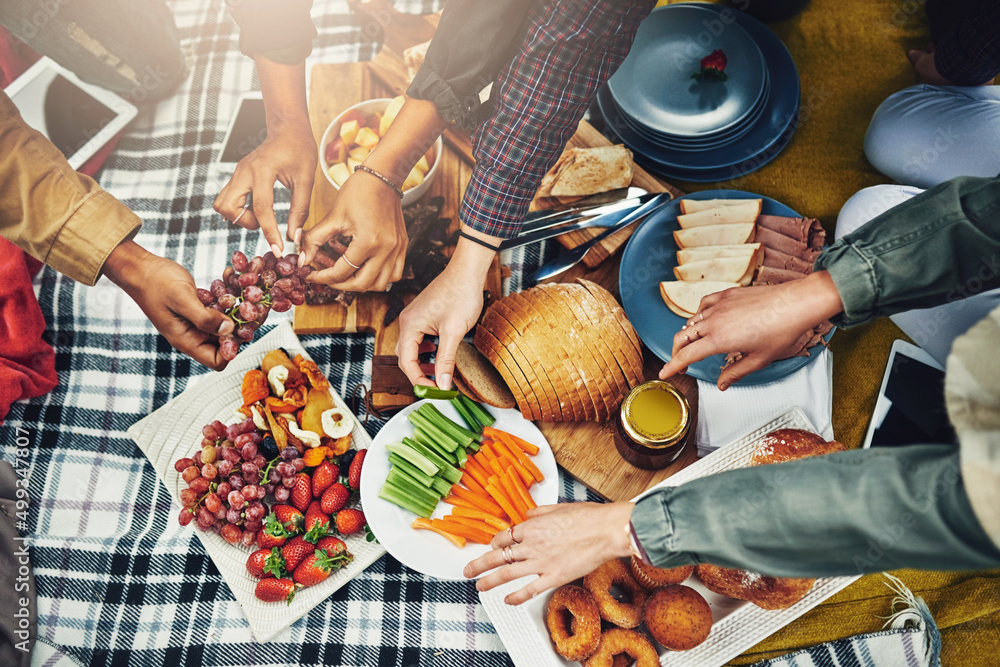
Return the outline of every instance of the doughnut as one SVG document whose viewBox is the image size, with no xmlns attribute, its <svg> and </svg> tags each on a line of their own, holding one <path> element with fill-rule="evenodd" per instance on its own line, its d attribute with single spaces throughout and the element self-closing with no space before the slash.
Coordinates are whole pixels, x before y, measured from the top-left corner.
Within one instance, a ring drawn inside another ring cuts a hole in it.
<svg viewBox="0 0 1000 667">
<path fill-rule="evenodd" d="M 656 649 L 646 635 L 637 631 L 619 628 L 610 628 L 603 633 L 600 638 L 600 643 L 596 651 L 585 663 L 583 667 L 615 667 L 619 665 L 630 665 L 635 662 L 636 667 L 659 667 L 660 663 Z"/>
<path fill-rule="evenodd" d="M 707 602 L 698 592 L 688 586 L 678 585 L 670 585 L 658 589 L 652 593 L 644 611 L 645 622 L 653 638 L 667 649 L 678 651 L 690 650 L 705 641 L 711 631 L 712 623 L 712 612 Z"/>
<path fill-rule="evenodd" d="M 816 579 L 771 577 L 738 569 L 724 568 L 708 564 L 701 564 L 696 569 L 698 576 L 709 590 L 731 598 L 749 601 L 766 610 L 781 609 L 789 607 L 803 598 L 813 586 Z"/>
<path fill-rule="evenodd" d="M 645 564 L 633 555 L 631 561 L 631 572 L 636 581 L 647 590 L 651 591 L 662 586 L 680 583 L 690 577 L 694 570 L 694 566 L 684 566 L 673 568 L 659 568 Z"/>
<path fill-rule="evenodd" d="M 622 628 L 634 628 L 642 622 L 642 612 L 647 596 L 646 590 L 636 582 L 623 562 L 617 558 L 605 563 L 583 578 L 583 585 L 593 596 L 599 608 L 601 618 Z M 611 585 L 616 585 L 625 590 L 631 602 L 621 602 L 611 594 Z"/>
<path fill-rule="evenodd" d="M 587 590 L 575 585 L 565 585 L 555 591 L 547 606 L 546 615 L 546 624 L 551 638 L 559 655 L 568 660 L 581 662 L 595 652 L 601 640 L 601 623 L 598 607 L 593 597 Z"/>
</svg>

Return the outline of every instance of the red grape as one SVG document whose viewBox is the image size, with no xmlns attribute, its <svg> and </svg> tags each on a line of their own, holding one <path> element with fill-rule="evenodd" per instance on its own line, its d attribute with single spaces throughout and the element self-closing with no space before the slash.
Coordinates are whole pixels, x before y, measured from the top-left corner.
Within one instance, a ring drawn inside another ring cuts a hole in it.
<svg viewBox="0 0 1000 667">
<path fill-rule="evenodd" d="M 208 290 L 200 288 L 199 287 L 196 291 L 198 297 L 202 304 L 206 306 L 210 305 L 215 300 L 215 296 Z"/>
<path fill-rule="evenodd" d="M 240 492 L 243 497 L 245 501 L 249 502 L 255 500 L 257 496 L 257 485 L 249 484 L 243 488 Z"/>
<path fill-rule="evenodd" d="M 248 342 L 252 341 L 256 327 L 255 323 L 242 324 L 237 328 L 236 333 L 237 338 L 244 342 Z"/>
<path fill-rule="evenodd" d="M 273 493 L 275 500 L 280 503 L 283 503 L 288 501 L 290 497 L 290 489 L 283 486 L 279 486 L 274 489 Z"/>
<path fill-rule="evenodd" d="M 288 299 L 292 304 L 296 306 L 302 306 L 305 302 L 305 295 L 304 291 L 294 290 L 288 295 Z"/>
<path fill-rule="evenodd" d="M 298 450 L 293 446 L 287 446 L 281 451 L 280 456 L 284 461 L 290 461 L 298 456 Z"/>
<path fill-rule="evenodd" d="M 215 515 L 206 508 L 203 507 L 197 511 L 197 518 L 200 525 L 207 528 L 215 523 L 216 519 Z"/>
<path fill-rule="evenodd" d="M 255 306 L 258 323 L 258 325 L 261 324 L 265 321 L 270 310 L 270 307 L 263 303 L 255 303 L 254 306 Z"/>
<path fill-rule="evenodd" d="M 222 280 L 216 279 L 211 283 L 210 289 L 210 293 L 217 299 L 223 295 L 227 293 L 226 284 Z"/>
<path fill-rule="evenodd" d="M 277 276 L 276 272 L 272 269 L 265 269 L 260 272 L 260 281 L 264 284 L 265 288 L 273 288 L 274 283 L 277 281 Z"/>
<path fill-rule="evenodd" d="M 232 336 L 224 336 L 220 338 L 220 353 L 223 358 L 228 361 L 235 359 L 238 353 L 239 345 Z"/>
<path fill-rule="evenodd" d="M 202 471 L 202 477 L 208 480 L 212 480 L 216 478 L 218 473 L 216 466 L 210 463 L 207 463 L 202 466 L 201 473 Z"/>
<path fill-rule="evenodd" d="M 223 310 L 228 311 L 232 310 L 237 304 L 238 300 L 236 296 L 227 293 L 220 297 L 218 301 L 218 304 Z"/>
<path fill-rule="evenodd" d="M 228 479 L 228 481 L 233 490 L 239 491 L 245 486 L 246 482 L 243 477 L 236 473 L 233 473 Z"/>
<path fill-rule="evenodd" d="M 255 543 L 256 537 L 256 531 L 247 530 L 243 534 L 240 540 L 240 544 L 244 547 L 249 547 Z"/>
<path fill-rule="evenodd" d="M 283 258 L 277 262 L 275 269 L 278 274 L 282 276 L 288 276 L 294 273 L 296 269 L 295 264 L 285 258 Z"/>
<path fill-rule="evenodd" d="M 232 523 L 230 523 L 222 527 L 220 533 L 223 538 L 224 539 L 231 544 L 235 544 L 239 543 L 242 536 L 242 531 L 237 526 Z"/>
<path fill-rule="evenodd" d="M 202 451 L 197 451 L 193 456 L 193 461 L 195 466 L 200 467 L 204 462 L 202 458 Z"/>
<path fill-rule="evenodd" d="M 297 458 L 290 461 L 296 471 L 296 472 L 300 472 L 305 468 L 305 463 L 303 458 Z"/>
<path fill-rule="evenodd" d="M 196 505 L 198 501 L 198 494 L 193 490 L 189 488 L 180 491 L 180 500 L 183 507 L 192 507 Z"/>
<path fill-rule="evenodd" d="M 189 483 L 200 476 L 200 470 L 197 466 L 193 465 L 193 460 L 192 465 L 182 471 L 182 477 L 185 482 Z"/>
<path fill-rule="evenodd" d="M 246 255 L 238 250 L 233 253 L 231 260 L 233 268 L 237 271 L 242 272 L 247 271 L 249 267 L 249 262 Z"/>
<path fill-rule="evenodd" d="M 257 488 L 257 500 L 262 500 L 267 494 L 268 493 L 266 489 L 262 486 L 258 485 Z"/>
<path fill-rule="evenodd" d="M 205 493 L 208 489 L 210 484 L 209 480 L 203 477 L 199 477 L 190 482 L 190 489 L 194 491 L 199 494 Z"/>
<path fill-rule="evenodd" d="M 259 278 L 259 274 L 252 272 L 248 272 L 240 275 L 238 280 L 240 287 L 245 288 L 254 285 L 258 282 Z"/>
<path fill-rule="evenodd" d="M 293 287 L 292 280 L 286 277 L 287 278 L 282 278 L 276 281 L 272 289 L 279 289 L 282 293 L 286 294 L 292 291 Z"/>
<path fill-rule="evenodd" d="M 222 481 L 216 489 L 216 494 L 221 498 L 226 498 L 232 490 L 232 488 L 228 481 Z"/>
<path fill-rule="evenodd" d="M 237 425 L 240 434 L 248 433 L 254 433 L 256 429 L 256 426 L 252 418 L 248 417 L 238 424 Z"/>
<path fill-rule="evenodd" d="M 257 319 L 257 311 L 254 303 L 245 301 L 240 304 L 238 312 L 240 318 L 246 321 L 253 321 Z"/>
<path fill-rule="evenodd" d="M 283 461 L 275 466 L 274 471 L 278 473 L 280 477 L 293 477 L 296 471 L 293 465 L 287 461 Z"/>
<path fill-rule="evenodd" d="M 222 506 L 221 500 L 218 495 L 214 493 L 210 493 L 205 496 L 204 503 L 205 506 L 210 512 L 217 513 Z"/>
<path fill-rule="evenodd" d="M 253 521 L 247 520 L 245 526 L 247 533 L 254 535 L 255 538 L 257 533 L 263 526 L 263 521 L 261 520 Z"/>
<path fill-rule="evenodd" d="M 285 312 L 291 309 L 292 303 L 290 300 L 283 298 L 276 300 L 272 302 L 272 309 L 276 312 Z"/>
<path fill-rule="evenodd" d="M 244 290 L 244 298 L 253 303 L 258 303 L 263 299 L 264 295 L 263 290 L 255 285 L 251 285 Z"/>
<path fill-rule="evenodd" d="M 217 471 L 221 476 L 228 477 L 231 473 L 233 468 L 233 464 L 228 460 L 224 459 L 217 464 Z"/>
<path fill-rule="evenodd" d="M 282 479 L 282 486 L 288 489 L 295 485 L 295 480 L 294 476 L 292 477 L 286 477 Z"/>
<path fill-rule="evenodd" d="M 255 273 L 259 273 L 263 270 L 265 266 L 265 260 L 261 257 L 254 257 L 249 264 L 249 271 Z"/>
<path fill-rule="evenodd" d="M 252 462 L 261 470 L 265 469 L 268 463 L 268 461 L 264 455 L 258 452 L 256 456 L 253 458 Z"/>
<path fill-rule="evenodd" d="M 304 279 L 308 276 L 313 272 L 313 267 L 307 265 L 297 269 L 295 275 L 297 278 Z"/>
<path fill-rule="evenodd" d="M 231 266 L 227 266 L 224 270 L 222 276 L 222 280 L 227 283 L 231 276 L 235 273 L 235 269 Z"/>
<path fill-rule="evenodd" d="M 181 526 L 186 526 L 190 524 L 194 517 L 194 514 L 190 510 L 185 508 L 186 509 L 182 509 L 178 516 L 178 521 Z"/>
<path fill-rule="evenodd" d="M 183 473 L 185 469 L 193 466 L 193 459 L 189 458 L 182 458 L 175 462 L 174 467 L 177 472 Z M 186 478 L 185 481 L 189 481 Z"/>
<path fill-rule="evenodd" d="M 238 510 L 242 508 L 245 503 L 245 499 L 241 493 L 241 492 L 235 490 L 230 492 L 227 498 L 228 503 L 231 509 Z"/>
<path fill-rule="evenodd" d="M 243 446 L 241 450 L 241 454 L 243 459 L 248 462 L 252 462 L 258 451 L 255 443 L 251 441 L 247 441 Z"/>
</svg>

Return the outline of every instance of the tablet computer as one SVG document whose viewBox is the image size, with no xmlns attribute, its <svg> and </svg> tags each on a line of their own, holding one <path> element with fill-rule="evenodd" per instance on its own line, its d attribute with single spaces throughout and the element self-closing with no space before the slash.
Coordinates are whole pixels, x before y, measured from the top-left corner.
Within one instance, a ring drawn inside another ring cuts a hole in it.
<svg viewBox="0 0 1000 667">
<path fill-rule="evenodd" d="M 955 435 L 948 418 L 944 400 L 944 368 L 932 357 L 920 348 L 902 340 L 896 340 L 892 347 L 873 415 L 862 447 L 899 446 L 915 444 L 955 442 Z"/>
<path fill-rule="evenodd" d="M 137 108 L 115 93 L 85 82 L 47 57 L 43 57 L 7 87 L 5 91 L 19 110 L 25 122 L 48 138 L 65 156 L 72 168 L 78 169 L 136 116 Z"/>
<path fill-rule="evenodd" d="M 233 173 L 238 162 L 255 150 L 267 137 L 266 117 L 264 105 L 260 91 L 246 94 L 241 97 L 237 110 L 231 119 L 224 139 L 222 148 L 218 155 L 215 165 L 215 169 L 221 173 Z"/>
</svg>

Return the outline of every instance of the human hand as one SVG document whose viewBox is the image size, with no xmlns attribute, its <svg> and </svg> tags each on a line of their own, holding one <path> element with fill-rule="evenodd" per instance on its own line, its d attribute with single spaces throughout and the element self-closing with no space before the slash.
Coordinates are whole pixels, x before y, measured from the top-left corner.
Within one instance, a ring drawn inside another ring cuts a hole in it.
<svg viewBox="0 0 1000 667">
<path fill-rule="evenodd" d="M 220 354 L 218 336 L 233 333 L 233 321 L 223 313 L 206 308 L 198 298 L 195 284 L 190 274 L 177 263 L 150 253 L 131 241 L 126 241 L 113 250 L 105 264 L 104 273 L 109 279 L 124 290 L 139 306 L 160 333 L 177 349 L 213 370 L 222 370 L 228 363 Z"/>
<path fill-rule="evenodd" d="M 292 190 L 286 237 L 298 243 L 303 225 L 308 215 L 317 162 L 317 149 L 309 124 L 300 120 L 269 124 L 267 137 L 263 143 L 237 164 L 233 176 L 219 194 L 213 204 L 214 209 L 226 218 L 247 229 L 261 229 L 273 253 L 280 258 L 283 254 L 284 244 L 273 209 L 275 180 Z M 252 192 L 252 207 L 244 210 L 246 198 Z"/>
<path fill-rule="evenodd" d="M 334 288 L 349 291 L 384 291 L 389 284 L 401 279 L 404 267 L 408 240 L 399 197 L 385 184 L 370 174 L 361 172 L 351 175 L 340 189 L 329 213 L 322 220 L 303 235 L 298 265 L 303 266 L 313 261 L 320 247 L 338 235 L 353 237 L 348 249 L 332 267 L 315 272 L 308 277 L 307 281 L 327 284 Z"/>
<path fill-rule="evenodd" d="M 448 266 L 401 313 L 399 319 L 399 337 L 395 350 L 399 365 L 412 384 L 435 385 L 425 375 L 418 361 L 424 336 L 437 335 L 438 341 L 434 372 L 438 388 L 450 390 L 458 345 L 479 319 L 483 306 L 483 289 L 487 272 L 496 253 L 461 237 Z M 490 238 L 476 234 L 485 240 Z"/>
<path fill-rule="evenodd" d="M 929 45 L 928 50 L 913 49 L 907 52 L 907 56 L 914 69 L 919 83 L 941 86 L 955 85 L 950 81 L 939 74 L 935 62 L 933 45 Z"/>
<path fill-rule="evenodd" d="M 495 571 L 481 578 L 476 584 L 478 591 L 488 591 L 504 583 L 532 574 L 540 576 L 504 599 L 507 604 L 518 605 L 551 588 L 560 586 L 587 574 L 612 558 L 630 556 L 630 547 L 625 528 L 629 521 L 634 504 L 629 502 L 601 503 L 580 502 L 537 507 L 527 512 L 527 520 L 508 531 L 497 532 L 490 545 L 492 550 L 467 564 L 462 574 L 470 579 L 491 570 Z M 507 563 L 504 556 L 505 547 L 510 547 L 509 553 L 514 562 Z"/>
<path fill-rule="evenodd" d="M 659 377 L 665 379 L 677 373 L 685 372 L 689 365 L 714 354 L 742 352 L 742 358 L 724 369 L 716 384 L 722 390 L 754 371 L 764 367 L 776 359 L 783 358 L 802 336 L 824 321 L 842 311 L 843 307 L 837 288 L 826 271 L 818 271 L 803 279 L 775 285 L 735 288 L 707 296 L 701 301 L 698 312 L 674 338 L 671 360 L 660 370 Z"/>
</svg>

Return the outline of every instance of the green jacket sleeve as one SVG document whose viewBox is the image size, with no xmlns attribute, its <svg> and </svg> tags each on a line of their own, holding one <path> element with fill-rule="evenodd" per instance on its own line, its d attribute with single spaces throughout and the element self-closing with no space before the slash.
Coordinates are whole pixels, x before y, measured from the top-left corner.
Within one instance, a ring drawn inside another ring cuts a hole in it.
<svg viewBox="0 0 1000 667">
<path fill-rule="evenodd" d="M 764 465 L 725 472 L 650 493 L 638 501 L 632 513 L 632 525 L 643 549 L 655 566 L 666 567 L 702 563 L 741 568 L 773 576 L 810 577 L 862 574 L 906 567 L 948 570 L 1000 568 L 1000 552 L 983 530 L 972 511 L 962 483 L 957 445 L 915 445 L 901 448 L 849 451 L 780 464 Z"/>
<path fill-rule="evenodd" d="M 829 271 L 844 303 L 844 312 L 832 321 L 837 325 L 852 326 L 904 311 L 935 306 L 1000 286 L 1000 178 L 961 177 L 945 182 L 887 211 L 828 247 L 815 262 L 814 269 Z"/>
</svg>

